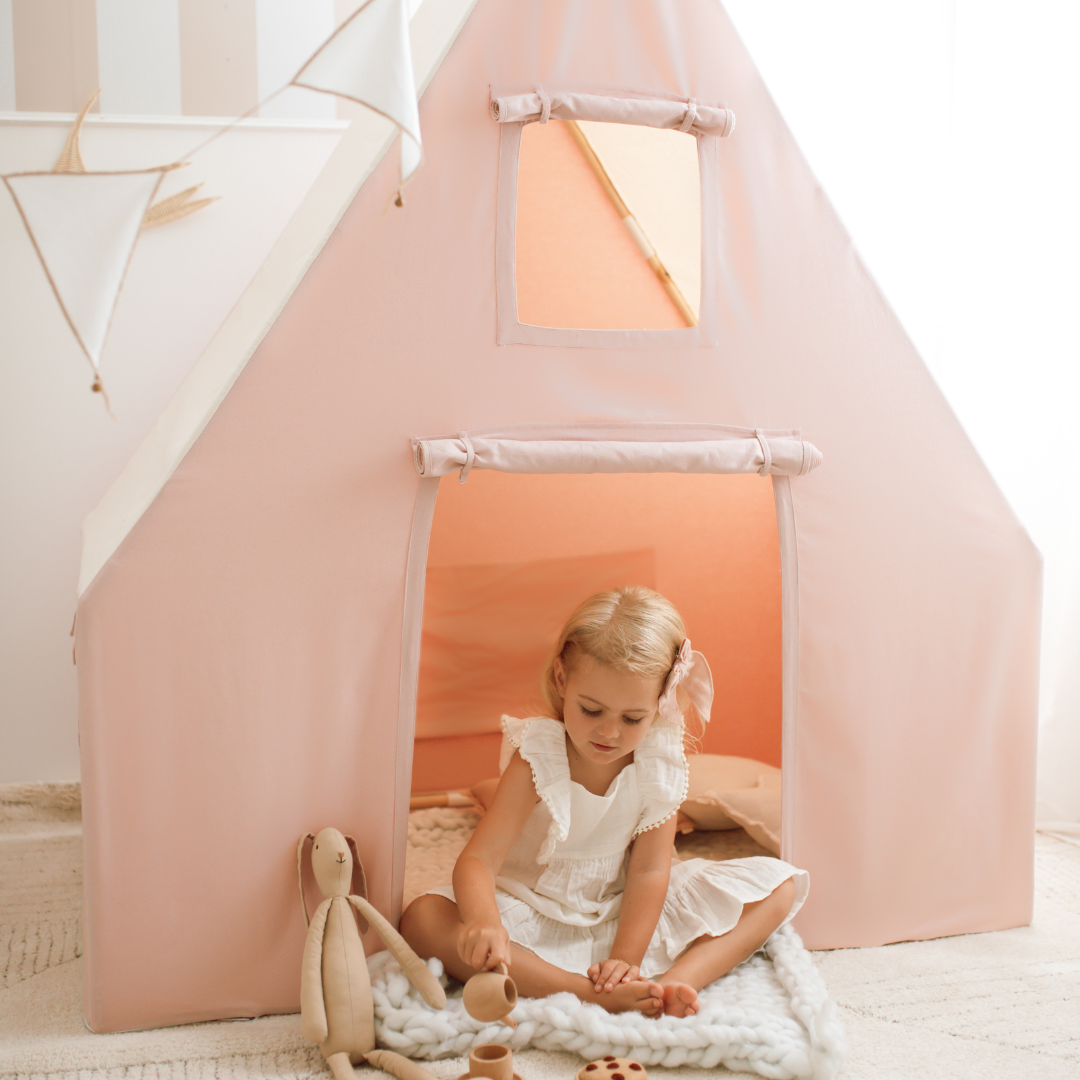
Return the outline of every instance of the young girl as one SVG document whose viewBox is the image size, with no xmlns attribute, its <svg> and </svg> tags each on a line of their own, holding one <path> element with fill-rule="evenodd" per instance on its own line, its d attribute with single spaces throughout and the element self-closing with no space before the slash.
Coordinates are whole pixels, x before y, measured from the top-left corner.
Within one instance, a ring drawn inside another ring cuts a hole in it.
<svg viewBox="0 0 1080 1080">
<path fill-rule="evenodd" d="M 776 858 L 756 857 L 717 862 L 697 858 L 671 865 L 677 812 L 687 790 L 683 716 L 691 701 L 705 723 L 712 703 L 712 679 L 703 656 L 691 650 L 680 616 L 669 601 L 649 589 L 629 587 L 592 596 L 573 613 L 561 634 L 544 677 L 544 694 L 553 716 L 519 720 L 504 716 L 502 726 L 512 751 L 492 803 L 455 865 L 452 884 L 416 898 L 401 918 L 401 933 L 421 957 L 439 957 L 449 974 L 463 982 L 476 972 L 506 964 L 522 996 L 539 997 L 565 990 L 614 1012 L 635 1009 L 649 1015 L 687 1016 L 698 1012 L 697 991 L 745 960 L 803 904 L 809 875 Z"/>
</svg>

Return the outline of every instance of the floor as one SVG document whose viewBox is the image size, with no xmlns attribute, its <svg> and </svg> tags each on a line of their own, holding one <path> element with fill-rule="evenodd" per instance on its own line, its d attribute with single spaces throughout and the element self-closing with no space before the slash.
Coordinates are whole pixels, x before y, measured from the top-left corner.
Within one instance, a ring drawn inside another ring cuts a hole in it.
<svg viewBox="0 0 1080 1080">
<path fill-rule="evenodd" d="M 1036 899 L 1033 925 L 995 933 L 814 954 L 846 1026 L 850 1047 L 840 1080 L 1029 1080 L 1077 1080 L 1080 1076 L 1080 847 L 1040 835 L 1036 840 Z M 253 1078 L 329 1077 L 317 1051 L 303 1045 L 296 1016 L 199 1025 L 114 1036 L 92 1036 L 82 1023 L 79 998 L 80 962 L 81 825 L 71 819 L 50 822 L 0 821 L 0 1076 L 58 1080 L 242 1080 Z M 515 1056 L 515 1070 L 526 1080 L 570 1080 L 582 1063 L 572 1055 L 530 1050 Z M 467 1070 L 462 1060 L 446 1060 L 430 1066 L 440 1080 L 453 1080 Z M 686 1068 L 667 1071 L 684 1080 L 698 1080 L 703 1071 Z M 682 841 L 688 855 L 701 840 Z"/>
</svg>

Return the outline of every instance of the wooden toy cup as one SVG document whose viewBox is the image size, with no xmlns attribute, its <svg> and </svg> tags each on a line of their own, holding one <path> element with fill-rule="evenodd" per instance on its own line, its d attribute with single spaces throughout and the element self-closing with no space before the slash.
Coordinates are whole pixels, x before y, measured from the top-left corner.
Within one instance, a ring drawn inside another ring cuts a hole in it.
<svg viewBox="0 0 1080 1080">
<path fill-rule="evenodd" d="M 469 1015 L 482 1022 L 501 1022 L 512 1028 L 516 1028 L 516 1023 L 508 1014 L 516 1004 L 518 995 L 514 982 L 508 975 L 505 965 L 501 964 L 492 971 L 478 973 L 470 978 L 465 985 L 463 995 L 464 1006 Z M 512 1071 L 507 1078 L 512 1077 Z"/>
<path fill-rule="evenodd" d="M 486 1078 L 486 1080 L 514 1080 L 512 1053 L 508 1047 L 497 1044 L 486 1044 L 471 1050 L 469 1054 L 469 1078 Z"/>
</svg>

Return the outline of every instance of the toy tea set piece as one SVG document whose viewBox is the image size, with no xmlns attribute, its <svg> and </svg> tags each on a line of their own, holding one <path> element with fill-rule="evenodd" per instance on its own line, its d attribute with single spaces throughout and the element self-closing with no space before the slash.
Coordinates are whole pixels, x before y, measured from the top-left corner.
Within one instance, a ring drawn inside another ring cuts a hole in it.
<svg viewBox="0 0 1080 1080">
<path fill-rule="evenodd" d="M 607 1056 L 601 1059 L 591 1062 L 581 1068 L 576 1075 L 575 1080 L 647 1080 L 647 1073 L 640 1063 L 631 1059 Z"/>
<path fill-rule="evenodd" d="M 328 827 L 316 835 L 304 834 L 297 845 L 297 859 L 301 899 L 308 930 L 303 956 L 301 978 L 301 1028 L 304 1039 L 318 1044 L 336 1080 L 356 1080 L 352 1066 L 367 1060 L 403 1080 L 436 1080 L 431 1073 L 412 1061 L 390 1051 L 376 1051 L 373 998 L 365 953 L 352 908 L 357 909 L 366 930 L 368 923 L 384 941 L 408 978 L 432 1008 L 445 1009 L 446 999 L 442 987 L 401 936 L 366 899 L 366 881 L 354 839 Z M 308 840 L 312 841 L 311 866 L 324 898 L 309 921 L 307 912 L 302 875 L 303 851 Z"/>
<path fill-rule="evenodd" d="M 494 970 L 476 973 L 465 984 L 463 994 L 463 1004 L 470 1016 L 482 1022 L 500 1022 L 514 1029 L 518 1026 L 509 1014 L 516 1004 L 518 996 L 515 983 L 509 976 L 505 964 L 499 964 Z"/>
<path fill-rule="evenodd" d="M 514 1071 L 512 1053 L 508 1047 L 498 1044 L 485 1044 L 471 1050 L 469 1054 L 469 1071 L 461 1076 L 457 1080 L 522 1080 L 521 1076 Z"/>
</svg>

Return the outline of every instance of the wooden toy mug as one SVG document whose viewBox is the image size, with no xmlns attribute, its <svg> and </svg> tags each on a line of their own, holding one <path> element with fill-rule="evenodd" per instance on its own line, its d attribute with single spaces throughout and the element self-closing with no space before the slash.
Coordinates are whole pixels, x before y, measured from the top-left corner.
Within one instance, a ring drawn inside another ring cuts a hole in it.
<svg viewBox="0 0 1080 1080">
<path fill-rule="evenodd" d="M 516 1028 L 516 1022 L 508 1015 L 517 1003 L 517 987 L 508 975 L 506 966 L 500 963 L 493 971 L 481 972 L 471 977 L 464 986 L 463 1000 L 466 1011 L 475 1019 L 485 1022 L 499 1021 L 512 1028 Z"/>
</svg>

